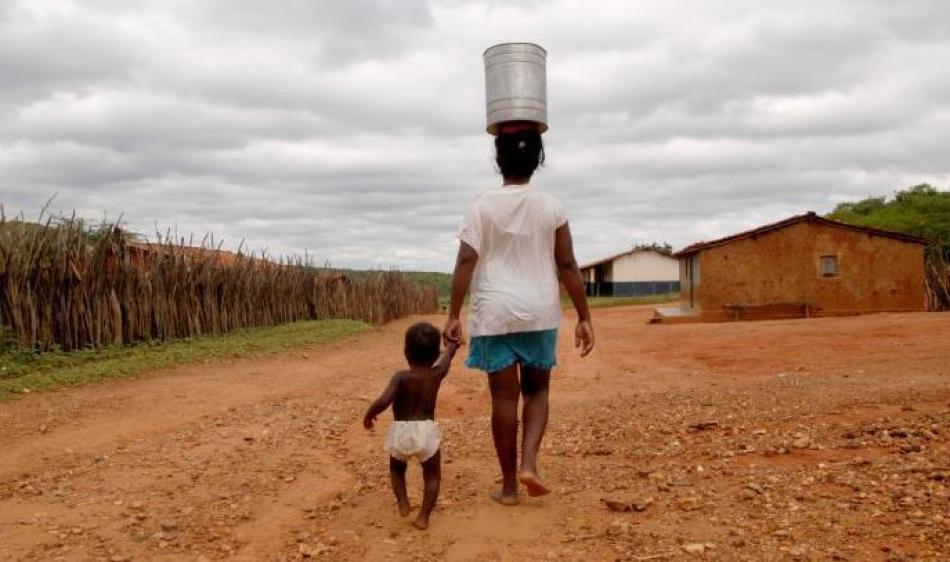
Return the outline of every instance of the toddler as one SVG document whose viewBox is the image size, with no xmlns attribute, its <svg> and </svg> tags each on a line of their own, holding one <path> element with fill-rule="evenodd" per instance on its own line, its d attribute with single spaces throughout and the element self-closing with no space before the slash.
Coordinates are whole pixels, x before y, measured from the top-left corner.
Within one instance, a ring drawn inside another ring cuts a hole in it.
<svg viewBox="0 0 950 562">
<path fill-rule="evenodd" d="M 428 526 L 430 515 L 437 501 L 441 478 L 440 431 L 434 419 L 437 396 L 442 381 L 448 371 L 458 347 L 458 343 L 450 342 L 440 356 L 441 333 L 433 325 L 424 322 L 415 324 L 406 331 L 404 353 L 410 368 L 395 373 L 383 393 L 368 409 L 364 417 L 364 428 L 373 429 L 376 416 L 392 405 L 394 420 L 384 446 L 390 456 L 390 476 L 400 514 L 405 517 L 410 511 L 405 479 L 408 459 L 415 457 L 421 462 L 423 470 L 424 492 L 421 509 L 413 525 L 424 531 Z"/>
</svg>

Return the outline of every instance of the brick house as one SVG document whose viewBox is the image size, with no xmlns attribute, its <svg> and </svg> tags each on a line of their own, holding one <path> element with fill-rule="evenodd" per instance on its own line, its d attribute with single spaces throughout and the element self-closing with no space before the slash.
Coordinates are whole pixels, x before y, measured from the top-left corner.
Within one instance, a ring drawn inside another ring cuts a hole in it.
<svg viewBox="0 0 950 562">
<path fill-rule="evenodd" d="M 716 240 L 694 244 L 674 254 L 679 261 L 681 306 L 657 309 L 654 321 L 720 321 L 745 319 L 807 317 L 817 315 L 840 315 L 889 311 L 922 311 L 926 308 L 924 259 L 925 239 L 892 231 L 840 223 L 809 212 L 751 230 Z"/>
</svg>

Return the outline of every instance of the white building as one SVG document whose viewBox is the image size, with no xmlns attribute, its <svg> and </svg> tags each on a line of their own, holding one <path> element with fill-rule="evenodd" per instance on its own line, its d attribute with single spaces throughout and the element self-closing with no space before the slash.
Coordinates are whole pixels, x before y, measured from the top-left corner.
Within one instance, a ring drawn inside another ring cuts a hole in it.
<svg viewBox="0 0 950 562">
<path fill-rule="evenodd" d="M 581 266 L 582 276 L 589 296 L 636 296 L 679 292 L 679 261 L 665 253 L 649 248 L 638 248 Z"/>
</svg>

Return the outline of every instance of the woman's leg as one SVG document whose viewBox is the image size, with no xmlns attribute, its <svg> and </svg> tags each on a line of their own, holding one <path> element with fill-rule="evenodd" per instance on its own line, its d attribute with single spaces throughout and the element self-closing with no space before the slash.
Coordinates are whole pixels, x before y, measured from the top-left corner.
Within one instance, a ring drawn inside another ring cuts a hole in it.
<svg viewBox="0 0 950 562">
<path fill-rule="evenodd" d="M 523 423 L 522 454 L 520 481 L 527 487 L 530 496 L 546 495 L 550 490 L 541 482 L 537 465 L 539 449 L 547 425 L 549 410 L 549 388 L 550 370 L 522 366 L 521 373 L 521 391 L 524 398 L 522 419 Z"/>
<path fill-rule="evenodd" d="M 516 363 L 505 369 L 489 374 L 489 384 L 492 400 L 492 434 L 503 477 L 502 490 L 491 497 L 503 504 L 517 504 L 517 428 L 518 424 L 517 411 L 520 391 Z"/>
</svg>

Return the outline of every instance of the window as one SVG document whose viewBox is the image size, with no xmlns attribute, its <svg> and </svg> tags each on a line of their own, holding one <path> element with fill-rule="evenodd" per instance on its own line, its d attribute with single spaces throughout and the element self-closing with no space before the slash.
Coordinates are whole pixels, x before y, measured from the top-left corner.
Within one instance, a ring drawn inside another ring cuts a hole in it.
<svg viewBox="0 0 950 562">
<path fill-rule="evenodd" d="M 838 262 L 838 257 L 835 255 L 826 255 L 820 257 L 820 270 L 819 272 L 821 277 L 830 278 L 839 277 Z"/>
</svg>

